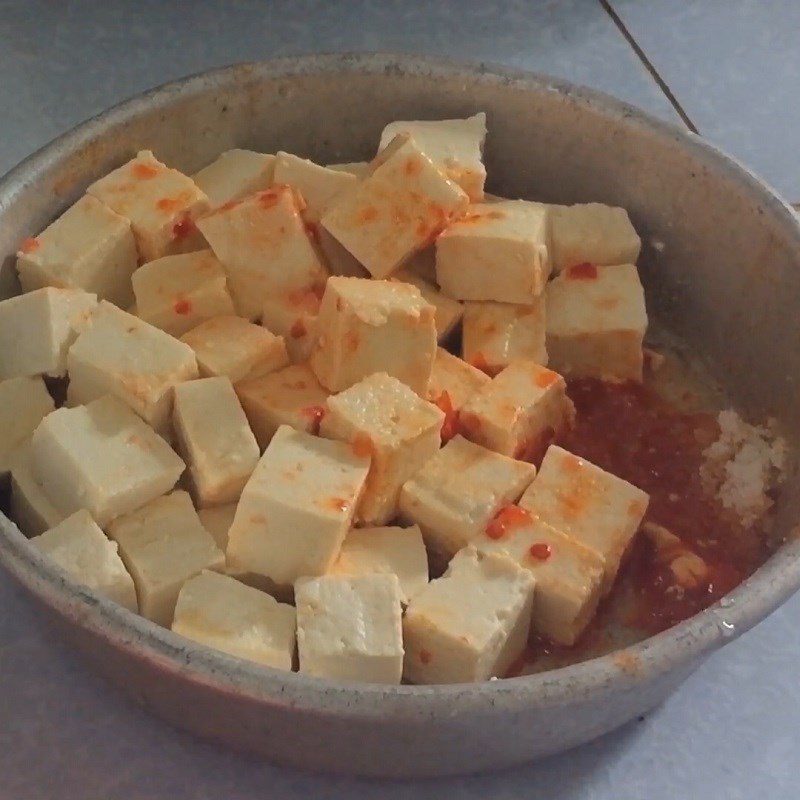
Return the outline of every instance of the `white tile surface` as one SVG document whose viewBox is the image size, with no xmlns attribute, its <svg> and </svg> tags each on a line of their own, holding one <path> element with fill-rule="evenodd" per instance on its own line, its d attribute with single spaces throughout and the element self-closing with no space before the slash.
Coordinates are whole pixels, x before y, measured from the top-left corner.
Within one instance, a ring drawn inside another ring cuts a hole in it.
<svg viewBox="0 0 800 800">
<path fill-rule="evenodd" d="M 702 134 L 729 151 L 793 201 L 800 201 L 800 158 L 796 157 L 800 119 L 800 3 L 795 0 L 662 0 L 611 0 L 612 5 Z"/>
</svg>

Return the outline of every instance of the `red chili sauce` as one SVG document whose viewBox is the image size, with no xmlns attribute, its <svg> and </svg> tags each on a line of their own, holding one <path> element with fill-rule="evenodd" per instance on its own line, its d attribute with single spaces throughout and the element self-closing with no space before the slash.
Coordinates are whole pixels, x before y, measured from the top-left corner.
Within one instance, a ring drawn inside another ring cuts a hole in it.
<svg viewBox="0 0 800 800">
<path fill-rule="evenodd" d="M 534 671 L 583 660 L 664 630 L 710 606 L 752 573 L 770 554 L 761 526 L 747 527 L 704 490 L 700 474 L 704 450 L 719 434 L 715 414 L 682 412 L 661 398 L 652 388 L 635 384 L 607 384 L 596 379 L 571 381 L 567 390 L 577 409 L 576 427 L 557 438 L 559 445 L 645 490 L 651 499 L 645 520 L 665 527 L 705 561 L 709 571 L 694 589 L 677 588 L 668 564 L 657 558 L 654 545 L 640 530 L 622 566 L 616 584 L 581 639 L 572 647 L 559 646 L 533 635 L 524 658 L 512 668 L 511 674 Z"/>
</svg>

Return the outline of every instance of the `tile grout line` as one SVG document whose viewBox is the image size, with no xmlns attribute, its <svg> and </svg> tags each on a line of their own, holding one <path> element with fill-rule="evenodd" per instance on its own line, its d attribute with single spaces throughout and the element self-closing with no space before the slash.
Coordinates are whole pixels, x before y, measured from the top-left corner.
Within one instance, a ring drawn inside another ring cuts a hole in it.
<svg viewBox="0 0 800 800">
<path fill-rule="evenodd" d="M 672 91 L 666 83 L 612 6 L 609 0 L 597 0 L 611 19 L 657 85 L 689 130 L 695 133 L 699 133 L 698 129 L 686 112 Z"/>
</svg>

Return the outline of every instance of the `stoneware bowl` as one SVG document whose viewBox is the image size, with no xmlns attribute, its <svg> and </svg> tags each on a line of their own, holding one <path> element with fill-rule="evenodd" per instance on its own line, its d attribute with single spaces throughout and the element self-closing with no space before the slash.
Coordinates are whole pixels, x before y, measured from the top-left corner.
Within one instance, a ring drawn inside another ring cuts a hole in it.
<svg viewBox="0 0 800 800">
<path fill-rule="evenodd" d="M 641 265 L 651 316 L 683 337 L 708 360 L 742 410 L 779 418 L 793 443 L 800 428 L 800 326 L 796 324 L 800 284 L 800 228 L 791 209 L 755 176 L 703 140 L 606 96 L 545 77 L 488 66 L 379 55 L 339 55 L 289 59 L 227 68 L 173 83 L 130 100 L 71 131 L 29 158 L 0 181 L 0 286 L 6 296 L 15 291 L 13 253 L 21 239 L 37 232 L 80 195 L 89 183 L 147 147 L 169 164 L 191 173 L 229 147 L 244 147 L 271 153 L 283 148 L 323 163 L 370 158 L 385 122 L 395 119 L 456 117 L 486 110 L 490 129 L 486 155 L 492 192 L 564 203 L 597 200 L 627 207 L 645 243 Z M 613 729 L 657 704 L 712 652 L 765 617 L 800 586 L 800 546 L 795 535 L 800 491 L 793 475 L 778 502 L 776 532 L 785 542 L 764 566 L 720 604 L 662 634 L 615 654 L 544 674 L 472 685 L 388 687 L 334 683 L 256 666 L 194 644 L 82 589 L 36 553 L 11 522 L 0 519 L 0 562 L 99 671 L 156 714 L 195 733 L 304 768 L 386 776 L 422 776 L 477 771 L 512 765 L 569 748 Z"/>
</svg>

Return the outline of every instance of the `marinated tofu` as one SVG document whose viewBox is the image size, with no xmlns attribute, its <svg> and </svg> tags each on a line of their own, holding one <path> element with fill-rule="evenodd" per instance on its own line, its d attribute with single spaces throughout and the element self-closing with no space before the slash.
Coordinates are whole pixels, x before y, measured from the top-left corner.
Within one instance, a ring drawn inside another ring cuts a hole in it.
<svg viewBox="0 0 800 800">
<path fill-rule="evenodd" d="M 345 681 L 387 684 L 400 684 L 403 668 L 403 646 L 401 616 L 401 598 L 399 582 L 394 575 L 373 574 L 360 576 L 328 575 L 298 580 L 294 586 L 297 609 L 297 636 L 300 673 Z"/>
<path fill-rule="evenodd" d="M 420 526 L 427 547 L 434 556 L 448 560 L 459 550 L 484 531 L 496 513 L 503 507 L 518 500 L 535 475 L 535 468 L 530 464 L 501 455 L 469 441 L 459 435 L 452 439 L 421 467 L 418 472 L 403 485 L 400 495 L 399 506 L 402 518 Z"/>
<path fill-rule="evenodd" d="M 192 176 L 193 181 L 207 196 L 212 208 L 217 208 L 229 202 L 237 200 L 260 191 L 267 190 L 272 183 L 275 165 L 275 156 L 241 149 L 233 149 L 221 153 L 219 157 Z"/>
<path fill-rule="evenodd" d="M 7 474 L 15 451 L 22 444 L 28 440 L 42 419 L 56 408 L 41 376 L 11 378 L 0 382 L 0 475 Z"/>
<path fill-rule="evenodd" d="M 72 577 L 77 582 L 134 612 L 139 610 L 134 582 L 119 556 L 117 544 L 109 540 L 87 511 L 81 509 L 44 533 L 32 539 L 32 543 Z"/>
<path fill-rule="evenodd" d="M 228 569 L 237 573 L 250 573 L 267 578 L 278 587 L 290 587 L 299 577 L 321 575 L 328 571 L 338 554 L 364 489 L 371 457 L 342 442 L 322 439 L 283 425 L 275 434 L 243 491 L 229 535 L 227 554 Z"/>
<path fill-rule="evenodd" d="M 647 325 L 644 292 L 635 266 L 629 264 L 599 267 L 588 263 L 568 268 L 559 274 L 548 286 L 546 298 L 546 343 L 550 367 L 569 378 L 595 377 L 605 380 L 630 380 L 641 382 L 643 369 L 643 340 Z"/>
<path fill-rule="evenodd" d="M 423 299 L 417 288 L 403 283 L 339 277 L 332 277 L 328 282 L 322 302 L 317 327 L 317 336 L 310 362 L 321 384 L 332 392 L 341 391 L 376 372 L 384 372 L 396 378 L 424 397 L 427 387 L 437 346 L 434 307 Z"/>
<path fill-rule="evenodd" d="M 140 614 L 166 628 L 171 625 L 179 592 L 187 580 L 207 569 L 221 570 L 224 565 L 224 555 L 201 524 L 187 492 L 176 491 L 155 499 L 134 511 L 117 518 L 107 527 L 109 537 L 119 545 L 119 552 L 136 585 Z"/>
<path fill-rule="evenodd" d="M 505 556 L 481 553 L 470 546 L 458 552 L 442 577 L 432 581 L 412 598 L 403 620 L 405 654 L 403 677 L 413 683 L 443 684 L 481 681 L 503 675 L 524 650 L 529 631 L 535 583 L 532 573 Z"/>
<path fill-rule="evenodd" d="M 133 302 L 131 276 L 138 265 L 138 253 L 129 220 L 113 211 L 91 195 L 84 195 L 62 215 L 37 236 L 24 240 L 17 254 L 17 269 L 22 289 L 26 293 L 45 287 L 80 289 L 124 308 Z"/>
<path fill-rule="evenodd" d="M 371 465 L 364 492 L 356 512 L 356 519 L 367 525 L 383 525 L 396 516 L 400 489 L 439 450 L 444 413 L 437 407 L 419 397 L 404 384 L 384 373 L 375 373 L 337 395 L 330 397 L 320 425 L 320 435 L 348 442 L 353 449 L 371 456 Z"/>
<path fill-rule="evenodd" d="M 148 262 L 171 254 L 192 251 L 203 248 L 203 242 L 197 231 L 196 222 L 210 207 L 208 198 L 189 177 L 157 160 L 150 150 L 142 150 L 132 160 L 90 185 L 86 192 L 130 222 L 141 263 Z"/>
</svg>

